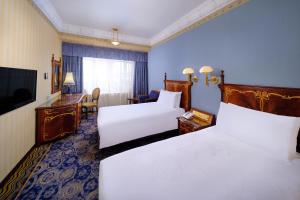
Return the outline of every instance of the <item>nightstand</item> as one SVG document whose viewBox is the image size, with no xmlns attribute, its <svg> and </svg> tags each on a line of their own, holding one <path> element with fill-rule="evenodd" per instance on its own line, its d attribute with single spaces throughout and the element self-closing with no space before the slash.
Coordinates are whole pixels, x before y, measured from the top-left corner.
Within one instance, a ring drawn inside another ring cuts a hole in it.
<svg viewBox="0 0 300 200">
<path fill-rule="evenodd" d="M 130 105 L 131 104 L 136 104 L 140 101 L 139 100 L 138 98 L 129 98 L 127 99 Z"/>
<path fill-rule="evenodd" d="M 206 128 L 214 125 L 215 123 L 215 117 L 213 114 L 202 111 L 198 109 L 192 108 L 190 112 L 191 112 L 195 115 L 190 119 L 187 119 L 183 117 L 179 117 L 177 118 L 178 122 L 178 127 L 180 134 L 184 134 L 192 132 Z"/>
</svg>

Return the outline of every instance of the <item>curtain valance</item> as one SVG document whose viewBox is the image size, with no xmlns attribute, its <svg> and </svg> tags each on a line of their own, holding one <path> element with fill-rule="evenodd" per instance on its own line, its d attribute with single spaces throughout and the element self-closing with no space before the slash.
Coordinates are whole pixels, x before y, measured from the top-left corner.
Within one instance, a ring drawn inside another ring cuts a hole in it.
<svg viewBox="0 0 300 200">
<path fill-rule="evenodd" d="M 91 46 L 89 45 L 75 44 L 63 42 L 62 47 L 62 55 L 66 56 L 87 57 L 99 58 L 112 59 L 123 60 L 139 62 L 148 62 L 148 53 L 142 52 L 132 51 L 117 49 L 103 47 Z"/>
</svg>

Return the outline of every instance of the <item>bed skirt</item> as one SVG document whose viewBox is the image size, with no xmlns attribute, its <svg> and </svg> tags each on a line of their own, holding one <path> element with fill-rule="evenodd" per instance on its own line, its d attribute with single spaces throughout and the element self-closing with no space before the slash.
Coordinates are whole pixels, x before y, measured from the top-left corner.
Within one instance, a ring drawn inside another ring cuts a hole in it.
<svg viewBox="0 0 300 200">
<path fill-rule="evenodd" d="M 100 160 L 104 159 L 111 156 L 128 150 L 142 146 L 153 143 L 159 141 L 167 139 L 172 137 L 179 136 L 180 134 L 177 128 L 176 130 L 172 130 L 165 132 L 152 135 L 137 139 L 129 141 L 112 146 L 101 149 L 100 150 Z"/>
</svg>

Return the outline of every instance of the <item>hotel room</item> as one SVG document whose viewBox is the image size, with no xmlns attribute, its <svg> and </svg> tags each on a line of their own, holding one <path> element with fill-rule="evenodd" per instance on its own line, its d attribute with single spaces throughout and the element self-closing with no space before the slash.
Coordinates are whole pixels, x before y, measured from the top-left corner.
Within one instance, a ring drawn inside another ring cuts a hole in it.
<svg viewBox="0 0 300 200">
<path fill-rule="evenodd" d="M 0 0 L 0 199 L 89 199 L 112 200 L 220 200 L 300 200 L 300 0 L 167 0 L 163 1 L 115 0 L 108 1 L 90 0 Z"/>
</svg>

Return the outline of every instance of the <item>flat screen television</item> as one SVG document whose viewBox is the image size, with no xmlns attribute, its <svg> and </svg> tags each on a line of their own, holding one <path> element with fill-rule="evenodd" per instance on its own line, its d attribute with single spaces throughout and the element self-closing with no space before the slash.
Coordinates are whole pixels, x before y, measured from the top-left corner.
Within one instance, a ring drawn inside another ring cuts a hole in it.
<svg viewBox="0 0 300 200">
<path fill-rule="evenodd" d="M 35 101 L 36 99 L 36 91 L 37 71 L 35 70 L 20 69 L 12 68 L 0 67 L 0 115 L 8 112 L 18 108 Z"/>
</svg>

